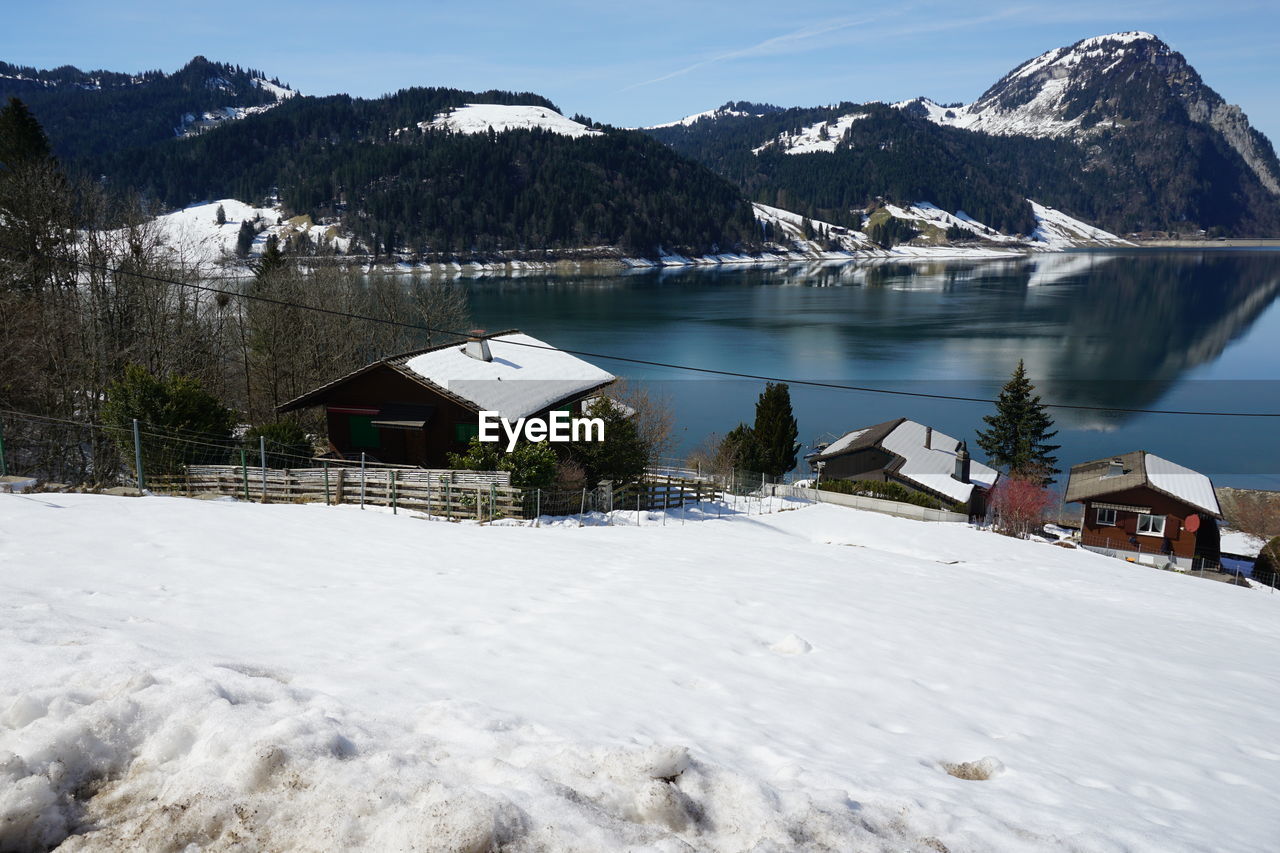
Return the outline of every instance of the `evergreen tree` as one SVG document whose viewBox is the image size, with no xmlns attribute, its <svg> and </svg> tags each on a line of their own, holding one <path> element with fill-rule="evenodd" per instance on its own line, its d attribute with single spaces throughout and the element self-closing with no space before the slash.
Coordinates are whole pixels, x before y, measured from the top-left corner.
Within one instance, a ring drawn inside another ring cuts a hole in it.
<svg viewBox="0 0 1280 853">
<path fill-rule="evenodd" d="M 21 100 L 12 96 L 5 107 L 0 110 L 0 167 L 13 168 L 23 163 L 38 161 L 51 157 L 51 151 L 48 139 L 40 124 Z"/>
<path fill-rule="evenodd" d="M 755 420 L 752 430 L 755 445 L 757 469 L 760 473 L 773 477 L 780 477 L 795 467 L 798 448 L 798 426 L 792 410 L 788 385 L 784 383 L 768 383 L 758 399 Z"/>
<path fill-rule="evenodd" d="M 215 219 L 216 223 L 220 226 L 226 224 L 226 214 L 223 205 L 219 204 L 216 210 Z"/>
<path fill-rule="evenodd" d="M 1051 429 L 1053 423 L 1026 373 L 1024 363 L 1020 360 L 1010 379 L 1004 386 L 996 403 L 996 414 L 983 417 L 988 429 L 978 432 L 977 441 L 992 465 L 1011 476 L 1040 481 L 1044 485 L 1048 485 L 1060 471 L 1055 466 L 1058 460 L 1050 454 L 1060 446 L 1047 444 L 1058 432 Z"/>
<path fill-rule="evenodd" d="M 752 427 L 741 422 L 724 436 L 717 451 L 717 458 L 725 460 L 731 469 L 745 471 L 758 471 L 761 457 L 758 442 Z"/>
<path fill-rule="evenodd" d="M 253 243 L 256 237 L 256 231 L 251 223 L 247 220 L 242 220 L 237 236 L 236 251 L 237 256 L 243 258 L 247 258 L 250 253 Z"/>
<path fill-rule="evenodd" d="M 576 442 L 569 447 L 569 456 L 584 469 L 591 484 L 606 479 L 618 483 L 638 482 L 649 462 L 649 450 L 634 418 L 608 398 L 600 397 L 584 409 L 583 416 L 589 418 L 601 418 L 604 422 L 604 441 Z"/>
</svg>

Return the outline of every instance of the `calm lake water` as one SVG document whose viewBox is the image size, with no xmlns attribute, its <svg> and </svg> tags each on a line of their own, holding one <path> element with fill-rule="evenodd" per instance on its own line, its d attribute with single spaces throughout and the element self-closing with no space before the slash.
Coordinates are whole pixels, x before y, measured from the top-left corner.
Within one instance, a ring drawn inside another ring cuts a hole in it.
<svg viewBox="0 0 1280 853">
<path fill-rule="evenodd" d="M 491 330 L 515 327 L 565 348 L 774 376 L 922 392 L 993 398 L 1021 357 L 1047 402 L 1104 407 L 1280 412 L 1280 251 L 1218 250 L 1060 254 L 1002 261 L 656 272 L 600 277 L 530 277 L 468 281 L 475 323 Z M 1280 420 L 1055 409 L 1061 466 L 1135 449 L 1145 449 L 1210 474 L 1218 484 L 1280 489 Z M 971 442 L 990 405 L 793 386 L 792 397 L 805 447 L 858 427 L 905 415 Z M 673 405 L 678 421 L 678 453 L 750 419 L 762 382 L 709 377 L 592 358 L 613 373 L 642 382 Z"/>
</svg>

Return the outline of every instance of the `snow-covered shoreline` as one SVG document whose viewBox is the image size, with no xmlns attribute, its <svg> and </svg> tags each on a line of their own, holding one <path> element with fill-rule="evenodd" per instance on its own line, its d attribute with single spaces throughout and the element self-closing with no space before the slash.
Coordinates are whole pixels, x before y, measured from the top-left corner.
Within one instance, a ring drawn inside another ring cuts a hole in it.
<svg viewBox="0 0 1280 853">
<path fill-rule="evenodd" d="M 887 249 L 873 243 L 866 234 L 761 204 L 752 205 L 758 220 L 774 228 L 778 239 L 766 250 L 754 253 L 730 252 L 697 256 L 665 251 L 655 258 L 633 257 L 613 245 L 540 252 L 513 252 L 477 258 L 442 261 L 416 259 L 406 255 L 392 261 L 351 254 L 353 240 L 334 224 L 313 222 L 309 216 L 286 217 L 279 207 L 257 207 L 232 199 L 221 199 L 159 216 L 152 224 L 163 243 L 188 266 L 208 272 L 222 270 L 250 272 L 252 263 L 272 236 L 283 243 L 299 239 L 322 252 L 312 263 L 331 264 L 382 272 L 420 272 L 435 275 L 628 270 L 735 267 L 784 267 L 792 265 L 1008 259 L 1081 247 L 1119 247 L 1133 244 L 1032 201 L 1040 225 L 1030 241 L 1005 235 L 961 213 L 952 214 L 925 203 L 904 208 L 888 205 L 892 215 L 936 232 L 952 225 L 967 228 L 982 245 L 958 246 L 943 242 L 934 245 L 902 244 Z M 237 258 L 237 241 L 243 221 L 256 228 L 247 257 Z M 807 235 L 806 229 L 826 235 L 821 239 Z M 222 209 L 224 222 L 218 223 L 217 210 Z"/>
<path fill-rule="evenodd" d="M 1280 686 L 1280 651 L 1273 633 L 1278 597 L 950 524 L 927 524 L 820 505 L 774 515 L 631 524 L 623 513 L 615 526 L 480 527 L 341 508 L 59 494 L 0 497 L 0 850 L 58 843 L 68 850 L 195 848 L 554 850 L 1118 850 L 1165 853 L 1264 850 L 1280 831 L 1270 796 L 1280 782 L 1280 753 L 1269 733 Z M 974 762 L 991 772 L 985 782 L 953 778 L 944 766 Z"/>
</svg>

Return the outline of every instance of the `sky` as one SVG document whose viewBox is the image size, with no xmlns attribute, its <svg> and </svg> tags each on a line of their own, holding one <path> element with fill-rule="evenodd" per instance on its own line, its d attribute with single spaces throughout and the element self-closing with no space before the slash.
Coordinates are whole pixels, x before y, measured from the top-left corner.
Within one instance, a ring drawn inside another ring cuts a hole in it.
<svg viewBox="0 0 1280 853">
<path fill-rule="evenodd" d="M 1256 127 L 1280 143 L 1280 50 L 1280 4 L 1273 0 L 1154 0 L 1055 2 L 908 0 L 900 2 L 719 2 L 659 0 L 621 4 L 575 0 L 457 2 L 373 0 L 358 3 L 317 0 L 247 4 L 146 0 L 48 0 L 38 3 L 6 3 L 0 60 L 49 69 L 64 64 L 121 71 L 178 68 L 195 55 L 261 69 L 307 94 L 377 95 L 414 85 L 533 91 L 551 98 L 568 114 L 580 113 L 619 126 L 640 126 L 669 121 L 737 99 L 789 106 L 872 100 L 897 101 L 923 94 L 939 102 L 972 101 L 1009 69 L 1038 53 L 1094 35 L 1129 30 L 1151 31 L 1175 47 L 1227 101 L 1241 105 Z"/>
</svg>

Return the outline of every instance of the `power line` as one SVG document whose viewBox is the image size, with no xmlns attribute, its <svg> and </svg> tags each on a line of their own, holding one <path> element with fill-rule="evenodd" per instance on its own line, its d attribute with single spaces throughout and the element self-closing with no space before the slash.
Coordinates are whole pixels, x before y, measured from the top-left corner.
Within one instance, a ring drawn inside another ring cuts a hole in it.
<svg viewBox="0 0 1280 853">
<path fill-rule="evenodd" d="M 542 350 L 553 350 L 579 356 L 694 373 L 818 388 L 914 398 L 989 404 L 993 405 L 997 402 L 990 398 L 879 388 L 813 380 L 794 379 L 644 359 L 590 351 L 547 346 L 515 341 L 503 341 L 504 344 Z M 469 333 L 299 303 L 271 297 L 164 278 L 134 271 L 76 261 L 72 265 L 125 276 L 129 276 L 220 295 L 257 301 L 279 306 L 311 311 L 348 319 L 375 323 L 437 334 L 467 337 Z M 1157 409 L 1058 403 L 1041 403 L 1047 408 L 1067 410 L 1139 414 L 1255 418 L 1280 418 L 1280 413 Z"/>
</svg>

